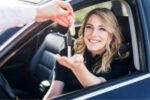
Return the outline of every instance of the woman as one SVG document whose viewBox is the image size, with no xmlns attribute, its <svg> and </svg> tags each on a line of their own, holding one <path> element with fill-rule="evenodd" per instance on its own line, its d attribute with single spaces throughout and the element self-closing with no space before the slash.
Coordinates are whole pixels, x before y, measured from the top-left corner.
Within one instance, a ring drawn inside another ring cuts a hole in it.
<svg viewBox="0 0 150 100">
<path fill-rule="evenodd" d="M 122 65 L 118 62 L 117 64 L 116 60 L 112 61 L 114 58 L 115 60 L 115 55 L 117 54 L 122 42 L 122 37 L 121 39 L 120 31 L 117 20 L 113 13 L 109 10 L 105 8 L 96 8 L 88 13 L 84 21 L 82 26 L 79 31 L 79 36 L 77 40 L 75 41 L 74 46 L 74 53 L 75 55 L 69 58 L 65 56 L 63 56 L 67 54 L 67 49 L 64 49 L 61 53 L 62 56 L 58 55 L 57 56 L 56 58 L 58 63 L 57 62 L 56 71 L 56 78 L 54 82 L 53 81 L 53 86 L 51 91 L 50 93 L 50 89 L 44 98 L 45 99 L 50 98 L 54 96 L 56 96 L 60 94 L 64 91 L 64 87 L 69 91 L 71 91 L 79 89 L 85 87 L 94 86 L 92 85 L 100 84 L 112 79 L 128 74 L 128 68 L 125 64 L 123 65 Z"/>
</svg>

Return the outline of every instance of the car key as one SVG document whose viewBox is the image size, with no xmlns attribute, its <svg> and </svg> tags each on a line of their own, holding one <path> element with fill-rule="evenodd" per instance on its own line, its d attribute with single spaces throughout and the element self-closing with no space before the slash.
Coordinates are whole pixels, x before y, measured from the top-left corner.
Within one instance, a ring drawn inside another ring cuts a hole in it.
<svg viewBox="0 0 150 100">
<path fill-rule="evenodd" d="M 68 29 L 67 36 L 67 56 L 70 57 L 71 57 L 71 52 L 72 54 L 71 50 L 72 40 L 71 35 L 69 30 Z"/>
<path fill-rule="evenodd" d="M 73 18 L 71 24 L 69 27 L 67 34 L 67 56 L 70 57 L 71 57 L 72 52 L 71 54 L 72 49 L 71 51 L 72 40 L 72 36 L 76 35 L 75 34 L 74 20 Z"/>
</svg>

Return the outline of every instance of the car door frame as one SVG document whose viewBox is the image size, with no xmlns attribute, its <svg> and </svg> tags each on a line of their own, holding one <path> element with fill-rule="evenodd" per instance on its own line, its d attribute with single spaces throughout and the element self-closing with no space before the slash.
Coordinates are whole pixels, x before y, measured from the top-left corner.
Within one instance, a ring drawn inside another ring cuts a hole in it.
<svg viewBox="0 0 150 100">
<path fill-rule="evenodd" d="M 136 53 L 139 53 L 139 55 L 135 55 L 134 60 L 135 58 L 136 65 L 141 69 L 137 72 L 135 72 L 135 73 L 122 78 L 113 80 L 109 82 L 99 85 L 90 87 L 85 89 L 78 90 L 70 93 L 64 94 L 58 97 L 54 98 L 55 99 L 72 99 L 76 100 L 83 99 L 96 99 L 100 98 L 105 99 L 122 99 L 120 98 L 127 99 L 136 98 L 140 99 L 147 98 L 145 99 L 150 98 L 149 93 L 150 88 L 146 87 L 149 85 L 150 81 L 150 75 L 149 71 L 150 65 L 149 59 L 150 61 L 150 48 L 149 44 L 150 36 L 148 33 L 150 29 L 150 25 L 148 25 L 147 21 L 150 22 L 150 18 L 144 16 L 148 16 L 148 9 L 146 9 L 145 5 L 148 6 L 146 0 L 143 3 L 143 0 L 121 0 L 127 2 L 129 5 L 129 9 L 131 6 L 131 10 L 130 14 L 134 13 L 133 15 L 133 19 L 129 19 L 130 21 L 130 28 L 132 28 L 131 32 L 133 37 L 132 43 L 136 43 L 136 47 L 134 44 L 133 47 L 136 51 L 137 49 Z M 84 2 L 82 2 L 79 6 L 75 7 L 76 8 L 80 7 L 80 5 L 84 5 Z M 137 43 L 134 41 L 138 41 Z M 81 0 L 77 1 L 79 2 Z M 92 0 L 95 1 L 97 0 Z"/>
</svg>

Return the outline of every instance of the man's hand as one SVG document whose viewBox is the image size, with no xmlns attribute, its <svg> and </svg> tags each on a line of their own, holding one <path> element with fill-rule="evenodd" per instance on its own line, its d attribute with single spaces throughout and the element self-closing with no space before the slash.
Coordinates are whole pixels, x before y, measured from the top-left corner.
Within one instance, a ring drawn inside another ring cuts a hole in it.
<svg viewBox="0 0 150 100">
<path fill-rule="evenodd" d="M 38 7 L 37 12 L 37 16 L 36 21 L 40 22 L 50 20 L 56 22 L 61 25 L 67 27 L 68 27 L 71 21 L 70 20 L 71 18 L 69 17 L 73 17 L 73 10 L 70 4 L 67 2 L 59 0 L 55 0 L 51 1 L 48 3 Z"/>
</svg>

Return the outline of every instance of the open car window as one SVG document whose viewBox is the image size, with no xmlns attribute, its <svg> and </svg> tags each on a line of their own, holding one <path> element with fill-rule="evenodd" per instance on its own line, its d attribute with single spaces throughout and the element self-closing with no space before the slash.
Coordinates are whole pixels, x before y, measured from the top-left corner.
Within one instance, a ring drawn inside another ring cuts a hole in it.
<svg viewBox="0 0 150 100">
<path fill-rule="evenodd" d="M 131 12 L 131 10 L 127 3 L 123 1 L 124 2 L 117 0 L 119 1 L 115 0 L 117 1 L 108 1 L 96 4 L 79 10 L 75 12 L 75 25 L 78 27 L 80 27 L 85 16 L 88 12 L 95 8 L 107 8 L 111 10 L 115 15 L 117 18 L 119 25 L 119 26 L 121 30 L 121 34 L 123 37 L 123 42 L 125 42 L 125 44 L 130 44 L 132 49 L 133 50 L 129 52 L 135 52 L 131 54 L 134 56 L 133 57 L 132 60 L 134 60 L 134 64 L 137 70 L 140 70 L 139 65 L 140 67 L 139 60 L 138 49 L 137 45 L 137 41 L 133 41 L 136 40 L 137 40 L 135 34 L 136 34 L 135 31 L 134 25 L 133 16 Z"/>
<path fill-rule="evenodd" d="M 80 27 L 84 18 L 87 13 L 88 12 L 95 8 L 106 8 L 110 9 L 114 13 L 117 18 L 119 25 L 119 26 L 121 29 L 121 33 L 123 37 L 123 43 L 126 45 L 131 45 L 129 46 L 130 50 L 130 57 L 127 61 L 127 63 L 132 63 L 133 69 L 131 67 L 131 72 L 129 72 L 129 75 L 137 71 L 141 71 L 140 67 L 139 56 L 138 45 L 135 31 L 135 27 L 133 18 L 133 14 L 132 14 L 130 6 L 124 1 L 114 0 L 116 1 L 108 1 L 101 3 L 90 6 L 79 10 L 75 12 L 75 20 L 76 18 L 75 25 L 78 27 Z M 77 100 L 78 99 L 86 99 L 90 98 L 91 95 L 92 98 L 92 93 L 88 95 L 89 97 L 86 97 L 86 94 L 87 92 L 87 95 L 90 89 L 89 90 L 87 89 L 88 92 L 85 91 L 81 93 L 85 94 L 85 95 L 78 98 L 74 98 Z M 75 94 L 79 92 L 80 91 L 75 91 Z M 106 82 L 109 84 L 110 81 Z M 96 90 L 96 86 L 92 88 L 95 88 Z M 65 96 L 62 96 L 62 98 L 64 97 L 65 99 Z M 93 93 L 97 93 L 95 92 L 93 91 Z M 125 48 L 124 48 L 122 49 L 127 49 Z M 104 83 L 103 85 L 105 86 Z M 72 94 L 74 95 L 73 92 Z M 100 87 L 99 89 L 101 89 Z"/>
</svg>

